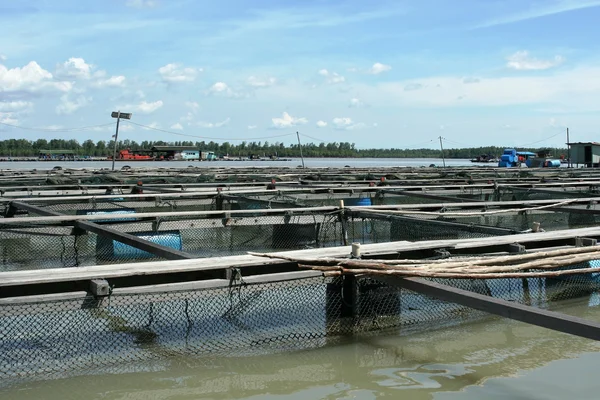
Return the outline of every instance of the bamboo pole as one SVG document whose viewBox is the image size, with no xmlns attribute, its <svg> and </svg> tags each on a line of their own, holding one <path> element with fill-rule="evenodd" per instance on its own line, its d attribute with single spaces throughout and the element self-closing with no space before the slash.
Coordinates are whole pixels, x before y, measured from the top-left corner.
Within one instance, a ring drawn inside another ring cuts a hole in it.
<svg viewBox="0 0 600 400">
<path fill-rule="evenodd" d="M 455 262 L 447 260 L 434 260 L 439 262 L 424 264 L 393 264 L 394 260 L 370 260 L 326 259 L 302 259 L 274 254 L 252 253 L 251 255 L 283 259 L 298 263 L 300 268 L 309 268 L 325 272 L 327 276 L 334 276 L 351 274 L 392 275 L 411 277 L 445 278 L 460 279 L 485 279 L 547 277 L 578 274 L 592 273 L 593 269 L 589 267 L 584 268 L 558 269 L 572 266 L 600 258 L 600 247 L 593 246 L 571 249 L 565 249 L 520 255 L 495 257 Z M 547 271 L 530 271 L 534 269 Z"/>
<path fill-rule="evenodd" d="M 348 274 L 359 275 L 387 275 L 407 277 L 439 278 L 450 279 L 496 279 L 529 278 L 542 278 L 594 273 L 594 269 L 586 268 L 552 271 L 530 272 L 496 273 L 463 274 L 461 273 L 433 273 L 416 271 L 410 272 L 406 271 L 390 270 L 358 269 L 347 269 L 343 268 L 336 271 L 330 270 L 324 270 L 324 276 L 328 277 L 339 276 Z M 316 266 L 304 266 L 316 270 L 321 270 Z"/>
<path fill-rule="evenodd" d="M 300 262 L 305 264 L 324 265 L 335 265 L 358 266 L 362 267 L 371 265 L 408 266 L 412 268 L 424 268 L 436 265 L 442 265 L 447 268 L 459 268 L 471 265 L 488 265 L 518 263 L 543 258 L 549 258 L 560 256 L 575 255 L 589 253 L 599 253 L 597 255 L 600 259 L 600 247 L 590 246 L 586 247 L 577 247 L 569 249 L 561 249 L 530 253 L 504 256 L 464 257 L 460 259 L 426 260 L 403 259 L 393 260 L 381 259 L 361 260 L 352 260 L 345 258 L 336 258 L 328 257 L 311 259 L 286 256 L 275 253 L 266 253 L 248 252 L 250 255 L 275 259 L 281 259 L 294 262 Z"/>
</svg>

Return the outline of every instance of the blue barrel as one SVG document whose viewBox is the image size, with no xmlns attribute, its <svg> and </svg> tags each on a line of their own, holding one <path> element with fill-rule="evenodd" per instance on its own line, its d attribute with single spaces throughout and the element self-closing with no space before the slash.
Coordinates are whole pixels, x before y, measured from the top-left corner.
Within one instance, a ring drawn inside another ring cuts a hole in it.
<svg viewBox="0 0 600 400">
<path fill-rule="evenodd" d="M 561 164 L 560 160 L 549 160 L 548 163 L 548 167 L 553 168 L 557 168 L 561 166 Z"/>
<path fill-rule="evenodd" d="M 99 236 L 97 243 L 97 258 L 104 259 L 109 259 L 114 258 L 121 259 L 125 258 L 130 259 L 148 258 L 155 257 L 152 253 L 147 252 L 126 244 Z M 142 232 L 132 234 L 142 239 L 154 243 L 178 250 L 182 251 L 182 241 L 180 231 L 149 232 Z"/>
<path fill-rule="evenodd" d="M 372 205 L 372 201 L 370 197 L 365 197 L 359 198 L 361 197 L 357 198 L 352 198 L 344 199 L 344 205 L 347 206 L 370 206 Z"/>
</svg>

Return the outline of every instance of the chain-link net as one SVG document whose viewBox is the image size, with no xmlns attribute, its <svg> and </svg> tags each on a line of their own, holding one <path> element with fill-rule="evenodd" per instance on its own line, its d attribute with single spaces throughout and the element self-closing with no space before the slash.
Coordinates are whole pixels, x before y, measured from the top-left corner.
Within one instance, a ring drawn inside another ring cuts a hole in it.
<svg viewBox="0 0 600 400">
<path fill-rule="evenodd" d="M 357 278 L 354 301 L 341 290 L 346 278 L 327 278 L 315 277 L 268 283 L 246 284 L 241 280 L 228 287 L 156 293 L 121 294 L 114 293 L 105 298 L 83 297 L 54 301 L 0 303 L 0 381 L 4 385 L 32 379 L 46 379 L 94 373 L 99 370 L 106 372 L 120 371 L 124 365 L 138 361 L 162 359 L 183 355 L 218 354 L 251 354 L 322 346 L 338 337 L 350 335 L 370 335 L 391 329 L 401 334 L 452 325 L 485 317 L 484 313 L 451 303 L 444 302 L 416 292 L 388 286 L 373 278 Z M 478 293 L 543 308 L 549 308 L 562 299 L 588 297 L 592 300 L 600 285 L 593 275 L 580 275 L 561 279 L 440 280 L 439 282 Z"/>
<path fill-rule="evenodd" d="M 409 240 L 489 237 L 499 232 L 472 225 L 440 224 L 426 220 L 410 219 L 389 220 L 376 218 L 343 217 L 340 213 L 324 214 L 305 214 L 234 216 L 219 218 L 190 218 L 160 217 L 146 221 L 140 221 L 125 214 L 117 220 L 96 220 L 97 223 L 120 232 L 128 233 L 144 240 L 182 251 L 199 258 L 245 254 L 249 251 L 279 251 L 340 246 L 350 242 L 379 243 L 394 240 Z M 0 270 L 34 269 L 68 267 L 154 260 L 160 258 L 146 251 L 142 251 L 111 238 L 66 226 L 38 223 L 15 225 L 4 224 L 0 223 Z"/>
<path fill-rule="evenodd" d="M 133 235 L 145 241 L 162 245 L 201 258 L 244 254 L 250 251 L 266 252 L 331 247 L 357 242 L 365 244 L 404 240 L 412 241 L 442 239 L 468 239 L 507 235 L 526 231 L 537 221 L 544 230 L 551 230 L 591 226 L 596 226 L 594 215 L 540 210 L 526 213 L 463 216 L 391 215 L 380 212 L 366 214 L 347 212 L 343 214 L 339 212 L 325 213 L 313 212 L 268 214 L 260 210 L 252 213 L 215 216 L 205 215 L 186 217 L 158 216 L 141 220 L 130 209 L 117 210 L 119 218 L 107 215 L 107 219 L 93 220 L 98 224 L 117 231 Z M 17 225 L 0 222 L 0 271 L 86 266 L 103 264 L 157 260 L 162 258 L 102 235 L 56 223 L 30 222 L 26 220 Z"/>
</svg>

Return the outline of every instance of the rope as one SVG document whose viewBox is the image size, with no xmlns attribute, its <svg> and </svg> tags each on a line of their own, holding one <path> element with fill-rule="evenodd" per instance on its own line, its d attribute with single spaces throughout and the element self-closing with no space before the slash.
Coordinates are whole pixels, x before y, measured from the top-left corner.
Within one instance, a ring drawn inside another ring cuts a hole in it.
<svg viewBox="0 0 600 400">
<path fill-rule="evenodd" d="M 506 213 L 516 213 L 558 207 L 578 201 L 578 199 L 572 199 L 553 204 L 533 207 L 510 209 L 495 210 L 472 212 L 433 212 L 425 211 L 403 210 L 385 210 L 385 212 L 378 210 L 369 209 L 368 205 L 361 207 L 360 210 L 367 210 L 374 213 L 383 215 L 394 214 L 430 215 L 433 216 L 473 216 L 490 215 Z M 355 209 L 352 207 L 345 207 L 353 211 L 359 211 L 359 209 Z"/>
</svg>

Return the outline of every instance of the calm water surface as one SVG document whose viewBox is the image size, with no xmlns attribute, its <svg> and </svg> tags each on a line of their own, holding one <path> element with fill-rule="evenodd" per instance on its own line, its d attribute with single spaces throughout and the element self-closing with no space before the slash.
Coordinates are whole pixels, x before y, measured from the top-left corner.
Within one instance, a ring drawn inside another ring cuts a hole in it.
<svg viewBox="0 0 600 400">
<path fill-rule="evenodd" d="M 411 167 L 428 166 L 432 164 L 443 166 L 443 160 L 422 158 L 415 159 L 407 158 L 305 158 L 305 167 L 343 167 L 347 165 L 354 167 Z M 302 162 L 300 158 L 294 158 L 287 161 L 214 161 L 208 162 L 186 161 L 166 161 L 162 162 L 144 161 L 135 162 L 127 161 L 115 161 L 115 169 L 119 169 L 126 164 L 133 167 L 176 168 L 184 168 L 190 165 L 203 168 L 214 167 L 232 167 L 298 167 Z M 41 162 L 0 162 L 0 169 L 50 169 L 57 165 L 66 168 L 111 168 L 112 163 L 108 161 L 97 161 L 57 162 L 53 161 Z M 465 159 L 445 159 L 446 166 L 465 166 L 469 165 L 490 166 L 495 166 L 495 164 L 475 164 Z"/>
<path fill-rule="evenodd" d="M 600 387 L 596 366 L 600 365 L 600 343 L 494 317 L 490 317 L 478 322 L 403 336 L 397 332 L 348 341 L 310 350 L 241 357 L 189 358 L 166 359 L 150 363 L 119 365 L 119 373 L 109 373 L 32 383 L 0 390 L 0 399 L 115 399 L 289 399 L 442 399 L 598 399 Z M 560 307 L 561 311 L 600 322 L 600 306 L 588 307 L 588 299 L 581 299 Z"/>
</svg>

